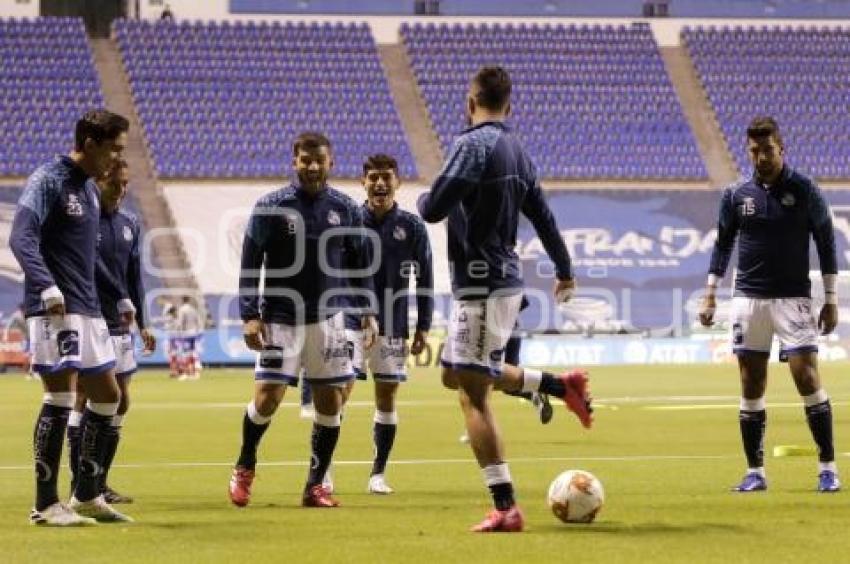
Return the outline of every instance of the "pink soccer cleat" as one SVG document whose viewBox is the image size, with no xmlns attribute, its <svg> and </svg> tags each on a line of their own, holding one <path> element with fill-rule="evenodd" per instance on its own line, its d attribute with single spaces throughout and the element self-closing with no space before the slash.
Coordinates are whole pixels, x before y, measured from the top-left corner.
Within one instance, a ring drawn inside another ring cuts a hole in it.
<svg viewBox="0 0 850 564">
<path fill-rule="evenodd" d="M 244 507 L 249 504 L 251 495 L 251 488 L 255 475 L 255 471 L 237 465 L 233 470 L 229 485 L 229 496 L 232 503 L 239 507 Z"/>
<path fill-rule="evenodd" d="M 518 506 L 515 505 L 507 510 L 492 510 L 482 522 L 471 528 L 471 532 L 521 532 L 524 527 L 524 518 L 522 513 Z"/>
</svg>

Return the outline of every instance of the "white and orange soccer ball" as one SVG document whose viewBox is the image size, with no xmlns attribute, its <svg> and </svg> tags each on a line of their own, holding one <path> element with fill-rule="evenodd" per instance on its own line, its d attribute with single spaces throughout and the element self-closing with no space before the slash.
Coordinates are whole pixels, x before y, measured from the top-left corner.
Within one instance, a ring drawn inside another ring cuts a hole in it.
<svg viewBox="0 0 850 564">
<path fill-rule="evenodd" d="M 596 518 L 604 503 L 604 489 L 600 481 L 591 473 L 580 470 L 569 470 L 560 474 L 554 479 L 549 488 L 547 498 L 548 503 L 554 515 L 563 522 L 570 523 L 590 523 Z"/>
</svg>

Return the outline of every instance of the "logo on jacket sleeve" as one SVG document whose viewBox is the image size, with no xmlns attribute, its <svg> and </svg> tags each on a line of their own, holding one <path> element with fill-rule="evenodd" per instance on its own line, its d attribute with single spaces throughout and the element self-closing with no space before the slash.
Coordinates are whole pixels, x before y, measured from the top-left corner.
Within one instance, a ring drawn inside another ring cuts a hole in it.
<svg viewBox="0 0 850 564">
<path fill-rule="evenodd" d="M 133 234 L 131 229 L 129 226 L 125 225 L 123 229 L 123 236 L 125 240 L 125 241 L 130 242 L 133 240 Z"/>
<path fill-rule="evenodd" d="M 335 210 L 331 210 L 328 214 L 327 220 L 330 225 L 336 226 L 340 225 L 341 221 L 340 215 Z"/>
</svg>

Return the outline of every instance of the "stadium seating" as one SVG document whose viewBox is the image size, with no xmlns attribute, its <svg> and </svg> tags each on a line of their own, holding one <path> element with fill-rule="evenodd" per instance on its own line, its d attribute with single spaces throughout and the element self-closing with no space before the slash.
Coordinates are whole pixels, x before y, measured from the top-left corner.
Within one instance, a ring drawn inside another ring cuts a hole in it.
<svg viewBox="0 0 850 564">
<path fill-rule="evenodd" d="M 546 178 L 705 179 L 706 172 L 648 25 L 616 26 L 459 25 L 418 24 L 401 26 L 401 33 L 421 92 L 427 104 L 433 126 L 445 150 L 463 126 L 465 95 L 471 75 L 483 64 L 499 64 L 510 70 L 514 83 L 513 108 L 515 129 Z"/>
<path fill-rule="evenodd" d="M 0 176 L 24 176 L 55 154 L 66 152 L 72 147 L 74 124 L 85 110 L 103 105 L 99 82 L 88 45 L 82 20 L 74 18 L 43 18 L 19 20 L 13 19 L 0 19 L 0 120 L 3 124 L 0 134 L 0 144 L 3 156 L 0 160 Z"/>
<path fill-rule="evenodd" d="M 9 246 L 9 240 L 16 203 L 21 193 L 20 187 L 0 185 L 0 324 L 2 324 L 3 317 L 11 314 L 22 300 L 23 296 L 23 274 Z"/>
<path fill-rule="evenodd" d="M 325 132 L 334 143 L 337 176 L 359 177 L 364 155 L 375 152 L 390 152 L 398 158 L 402 177 L 416 176 L 415 165 L 393 102 L 372 35 L 366 25 L 234 22 L 212 23 L 191 22 L 169 23 L 116 20 L 114 29 L 149 149 L 161 177 L 281 177 L 290 171 L 292 141 L 298 133 L 309 129 Z"/>
<path fill-rule="evenodd" d="M 682 38 L 687 47 L 735 161 L 742 172 L 752 170 L 746 152 L 746 126 L 755 115 L 772 115 L 778 120 L 786 143 L 786 155 L 792 165 L 811 175 L 822 178 L 850 178 L 850 116 L 847 112 L 850 95 L 848 72 L 850 68 L 850 31 L 835 29 L 709 27 L 683 30 Z"/>
</svg>

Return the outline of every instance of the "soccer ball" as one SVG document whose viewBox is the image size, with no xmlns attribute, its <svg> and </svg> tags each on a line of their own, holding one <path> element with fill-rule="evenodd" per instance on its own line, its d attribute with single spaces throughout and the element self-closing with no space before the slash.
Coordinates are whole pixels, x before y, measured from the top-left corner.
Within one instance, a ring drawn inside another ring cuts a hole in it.
<svg viewBox="0 0 850 564">
<path fill-rule="evenodd" d="M 602 484 L 595 476 L 588 472 L 580 470 L 569 470 L 562 473 L 553 480 L 548 491 L 547 501 L 554 515 L 563 522 L 572 523 L 590 523 L 595 519 L 604 502 L 604 490 Z"/>
</svg>

